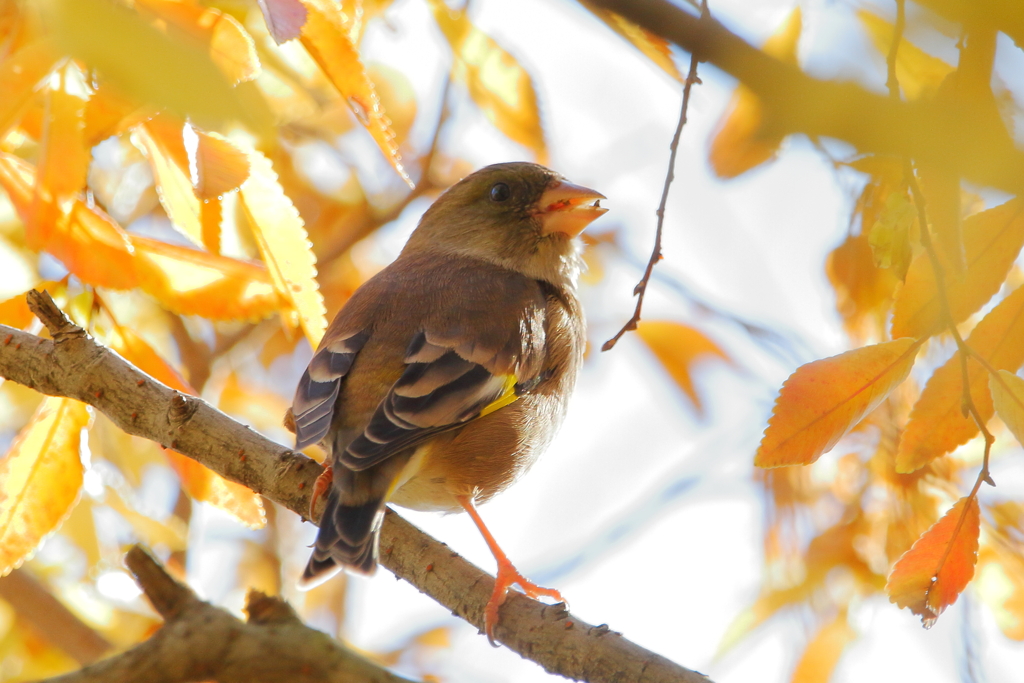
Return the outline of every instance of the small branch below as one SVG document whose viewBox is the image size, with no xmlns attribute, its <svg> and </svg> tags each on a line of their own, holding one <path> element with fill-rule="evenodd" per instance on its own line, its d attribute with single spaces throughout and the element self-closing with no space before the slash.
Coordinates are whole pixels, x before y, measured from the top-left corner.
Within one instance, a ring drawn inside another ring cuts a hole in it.
<svg viewBox="0 0 1024 683">
<path fill-rule="evenodd" d="M 286 602 L 255 591 L 248 593 L 246 609 L 248 621 L 242 622 L 225 611 L 200 600 L 189 588 L 172 578 L 154 557 L 139 546 L 134 546 L 124 560 L 154 607 L 167 621 L 157 633 L 131 650 L 99 662 L 74 673 L 49 679 L 47 683 L 181 683 L 215 680 L 219 683 L 275 683 L 281 681 L 300 683 L 408 683 L 408 679 L 397 676 L 343 647 L 324 633 L 306 627 Z"/>
</svg>

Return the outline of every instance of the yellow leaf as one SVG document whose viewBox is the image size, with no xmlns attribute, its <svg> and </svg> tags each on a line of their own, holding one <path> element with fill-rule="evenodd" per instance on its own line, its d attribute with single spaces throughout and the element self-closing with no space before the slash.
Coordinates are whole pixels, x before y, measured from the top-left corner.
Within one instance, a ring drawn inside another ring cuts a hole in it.
<svg viewBox="0 0 1024 683">
<path fill-rule="evenodd" d="M 85 405 L 71 399 L 48 397 L 43 403 L 15 441 L 7 455 L 0 462 L 0 576 L 5 576 L 31 555 L 47 535 L 54 531 L 68 514 L 78 495 L 83 479 L 83 471 L 79 449 L 81 433 L 90 420 Z"/>
<path fill-rule="evenodd" d="M 233 85 L 256 78 L 260 72 L 260 65 L 253 40 L 237 20 L 215 8 L 204 7 L 188 0 L 135 0 L 135 5 L 146 9 L 182 30 L 188 35 L 204 42 L 211 58 Z"/>
<path fill-rule="evenodd" d="M 338 7 L 329 0 L 305 0 L 307 19 L 301 30 L 301 42 L 369 132 L 385 156 L 407 184 L 412 187 L 412 182 L 403 168 L 395 137 L 373 85 L 367 74 Z"/>
<path fill-rule="evenodd" d="M 1016 438 L 1020 444 L 1024 445 L 1024 379 L 1006 370 L 999 370 L 997 375 L 989 377 L 989 384 L 996 412 Z"/>
<path fill-rule="evenodd" d="M 973 438 L 979 431 L 973 417 L 964 415 L 962 410 L 963 382 L 961 359 L 959 352 L 934 372 L 914 406 L 905 431 L 900 441 L 894 465 L 898 473 L 912 472 Z M 980 321 L 965 342 L 994 368 L 1014 370 L 1024 364 L 1024 285 L 1005 298 Z M 968 382 L 972 400 L 982 420 L 988 422 L 994 411 L 987 372 L 975 358 L 969 358 L 967 364 Z"/>
<path fill-rule="evenodd" d="M 673 59 L 669 42 L 663 38 L 646 30 L 615 13 L 596 6 L 586 0 L 581 0 L 581 4 L 602 21 L 610 28 L 629 42 L 643 54 L 666 73 L 679 82 L 683 82 L 683 77 L 679 72 Z"/>
<path fill-rule="evenodd" d="M 690 400 L 697 412 L 702 413 L 702 404 L 694 386 L 691 371 L 693 365 L 700 357 L 712 355 L 731 363 L 729 356 L 713 341 L 702 332 L 689 326 L 667 321 L 644 321 L 638 324 L 637 333 L 648 346 Z"/>
<path fill-rule="evenodd" d="M 837 356 L 812 362 L 797 369 L 783 385 L 755 458 L 755 466 L 772 467 L 811 463 L 831 448 L 866 415 L 881 403 L 908 375 L 920 346 L 913 339 L 904 338 L 846 352 Z"/>
<path fill-rule="evenodd" d="M 184 123 L 175 117 L 161 116 L 134 128 L 132 139 L 148 158 L 152 169 L 158 198 L 173 226 L 194 244 L 203 245 L 200 217 L 200 202 L 195 193 L 188 172 L 188 160 L 182 139 L 182 127 Z"/>
<path fill-rule="evenodd" d="M 828 683 L 845 649 L 856 637 L 856 633 L 849 624 L 844 609 L 834 619 L 819 630 L 802 654 L 797 664 L 791 679 L 791 683 Z"/>
<path fill-rule="evenodd" d="M 59 46 L 117 85 L 120 90 L 137 101 L 165 108 L 209 128 L 217 128 L 231 121 L 243 121 L 261 136 L 272 129 L 272 117 L 264 101 L 240 89 L 234 89 L 203 45 L 177 39 L 150 25 L 137 12 L 107 0 L 51 0 L 46 18 Z"/>
<path fill-rule="evenodd" d="M 986 303 L 999 290 L 1024 242 L 1024 200 L 1014 199 L 994 208 L 972 215 L 963 221 L 963 236 L 968 270 L 961 281 L 947 283 L 950 311 L 954 323 L 960 323 Z M 937 333 L 941 324 L 939 303 L 932 266 L 927 254 L 923 253 L 915 257 L 908 271 L 905 284 L 897 295 L 893 308 L 892 337 L 923 336 Z"/>
<path fill-rule="evenodd" d="M 13 55 L 0 61 L 0 93 L 4 93 L 0 100 L 0 142 L 5 138 L 44 79 L 50 74 L 57 62 L 58 56 L 52 45 L 47 41 L 37 41 L 27 45 Z"/>
<path fill-rule="evenodd" d="M 316 263 L 302 219 L 282 188 L 269 160 L 258 151 L 249 151 L 250 175 L 241 188 L 241 198 L 262 258 L 267 265 L 274 285 L 282 299 L 289 302 L 298 316 L 299 322 L 312 347 L 316 348 L 326 328 L 325 308 L 316 281 Z"/>
<path fill-rule="evenodd" d="M 903 280 L 911 263 L 912 252 L 910 242 L 910 233 L 917 217 L 916 209 L 912 201 L 903 192 L 892 192 L 886 197 L 884 209 L 880 212 L 878 220 L 869 228 L 868 237 L 876 267 L 890 269 L 898 279 Z"/>
<path fill-rule="evenodd" d="M 896 76 L 901 88 L 909 101 L 924 98 L 929 98 L 935 95 L 946 76 L 953 71 L 953 67 L 941 60 L 926 53 L 908 41 L 904 37 L 897 52 L 896 67 Z M 866 10 L 860 10 L 856 13 L 867 30 L 876 48 L 883 57 L 888 57 L 893 37 L 893 28 L 892 24 Z"/>
<path fill-rule="evenodd" d="M 464 12 L 450 9 L 443 0 L 428 0 L 434 17 L 454 53 L 453 76 L 467 85 L 470 95 L 491 122 L 507 137 L 533 151 L 541 163 L 546 163 L 547 151 L 535 90 L 530 76 L 518 61 L 493 39 L 473 25 Z"/>
<path fill-rule="evenodd" d="M 763 130 L 764 112 L 760 99 L 747 86 L 739 85 L 736 90 L 723 118 L 718 122 L 709 151 L 709 160 L 714 171 L 719 177 L 727 178 L 735 177 L 773 158 L 784 137 L 780 134 Z M 802 28 L 801 11 L 797 6 L 763 46 L 764 52 L 786 63 L 797 65 L 797 48 Z"/>
</svg>

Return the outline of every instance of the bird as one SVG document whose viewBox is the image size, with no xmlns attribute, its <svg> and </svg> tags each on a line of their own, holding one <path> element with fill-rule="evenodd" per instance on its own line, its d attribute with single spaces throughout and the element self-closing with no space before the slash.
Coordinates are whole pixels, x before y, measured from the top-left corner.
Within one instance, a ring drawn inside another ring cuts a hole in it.
<svg viewBox="0 0 1024 683">
<path fill-rule="evenodd" d="M 397 259 L 359 287 L 334 318 L 298 383 L 287 423 L 294 427 L 297 451 L 317 442 L 328 452 L 328 463 L 316 486 L 312 507 L 323 492 L 327 496 L 318 534 L 299 585 L 316 586 L 342 569 L 373 575 L 379 557 L 379 535 L 386 503 L 421 511 L 468 512 L 498 563 L 495 586 L 485 609 L 485 632 L 492 645 L 500 607 L 510 587 L 517 584 L 527 595 L 565 602 L 558 591 L 536 585 L 517 571 L 489 532 L 476 508 L 515 482 L 547 447 L 562 421 L 581 366 L 586 342 L 584 317 L 576 289 L 582 263 L 577 236 L 608 209 L 600 206 L 603 194 L 572 183 L 547 167 L 527 162 L 509 162 L 484 167 L 451 186 L 427 209 Z"/>
</svg>

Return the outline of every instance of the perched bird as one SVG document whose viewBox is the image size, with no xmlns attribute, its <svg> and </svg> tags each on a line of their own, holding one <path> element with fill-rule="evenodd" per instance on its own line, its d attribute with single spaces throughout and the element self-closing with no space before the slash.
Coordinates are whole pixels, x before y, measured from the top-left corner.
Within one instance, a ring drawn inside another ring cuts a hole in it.
<svg viewBox="0 0 1024 683">
<path fill-rule="evenodd" d="M 547 596 L 561 601 L 559 592 L 532 584 L 512 566 L 479 517 L 474 505 L 487 501 L 521 476 L 551 440 L 562 419 L 580 367 L 585 342 L 583 313 L 575 291 L 581 263 L 574 237 L 607 210 L 599 206 L 604 195 L 570 183 L 546 167 L 530 163 L 504 163 L 483 168 L 449 188 L 426 212 L 398 258 L 354 293 L 330 326 L 297 387 L 292 412 L 298 449 L 320 442 L 330 455 L 328 495 L 319 533 L 302 582 L 315 585 L 343 567 L 369 575 L 377 568 L 379 531 L 386 502 L 418 510 L 469 512 L 498 562 L 496 586 L 485 612 L 486 631 L 490 641 L 508 587 L 517 583 L 530 597 Z"/>
</svg>

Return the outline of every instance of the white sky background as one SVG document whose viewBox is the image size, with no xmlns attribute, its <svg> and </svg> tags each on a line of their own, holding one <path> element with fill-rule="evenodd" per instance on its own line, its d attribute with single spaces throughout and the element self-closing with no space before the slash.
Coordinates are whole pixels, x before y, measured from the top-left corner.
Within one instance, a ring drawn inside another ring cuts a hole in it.
<svg viewBox="0 0 1024 683">
<path fill-rule="evenodd" d="M 777 162 L 725 183 L 714 178 L 707 163 L 707 144 L 735 83 L 708 64 L 699 68 L 703 84 L 694 87 L 665 223 L 664 255 L 648 295 L 644 318 L 692 323 L 716 339 L 736 360 L 736 367 L 709 361 L 697 374 L 708 414 L 696 420 L 679 391 L 636 337 L 628 334 L 610 354 L 596 351 L 633 312 L 632 290 L 650 251 L 672 134 L 678 115 L 682 87 L 570 0 L 474 0 L 472 20 L 519 58 L 536 80 L 554 167 L 573 181 L 604 192 L 610 212 L 590 228 L 594 233 L 615 230 L 635 265 L 606 261 L 607 275 L 598 286 L 582 290 L 593 347 L 562 433 L 528 476 L 481 511 L 511 559 L 528 577 L 561 590 L 577 616 L 595 624 L 605 623 L 641 645 L 710 675 L 717 683 L 786 681 L 815 624 L 776 619 L 718 661 L 713 657 L 729 623 L 756 598 L 761 576 L 762 499 L 752 479 L 753 456 L 779 385 L 798 364 L 843 351 L 846 343 L 824 272 L 825 255 L 842 240 L 858 182 L 854 175 L 839 176 L 805 138 L 790 139 Z M 855 614 L 861 638 L 847 651 L 832 681 L 959 681 L 965 655 L 963 632 L 973 632 L 974 661 L 992 682 L 1009 681 L 1024 665 L 1024 646 L 1007 642 L 969 589 L 930 632 L 922 630 L 916 617 L 880 599 Z M 353 578 L 345 637 L 366 650 L 387 651 L 434 626 L 450 626 L 454 644 L 400 670 L 408 674 L 432 673 L 446 681 L 549 681 L 555 678 L 505 648 L 492 649 L 484 637 L 387 571 L 369 580 Z M 392 65 L 408 77 L 418 92 L 419 115 L 411 143 L 421 145 L 437 119 L 436 89 L 449 63 L 449 54 L 422 0 L 398 0 L 367 35 L 363 58 Z M 801 61 L 814 75 L 868 78 L 881 91 L 885 68 L 864 37 L 848 35 L 856 2 L 805 1 Z M 478 165 L 530 157 L 493 128 L 455 85 L 454 118 L 442 148 Z M 760 44 L 794 7 L 786 0 L 713 0 L 714 15 L 752 42 Z M 494 561 L 468 516 L 400 513 L 491 573 Z M 190 573 L 212 598 L 221 595 L 218 542 L 227 531 L 217 512 L 199 506 L 191 532 L 210 549 L 191 554 Z M 752 342 L 735 324 L 696 309 L 673 283 L 682 285 L 712 305 L 792 338 L 792 352 L 773 353 Z M 360 250 L 386 262 L 395 256 L 426 204 L 419 203 Z M 385 187 L 395 179 L 362 132 L 339 144 Z M 1007 41 L 999 47 L 1003 74 L 1024 74 L 1020 52 Z M 303 563 L 315 530 L 306 524 L 295 564 Z M 954 38 L 935 49 L 955 61 Z M 679 69 L 685 73 L 690 57 L 680 54 Z"/>
</svg>

